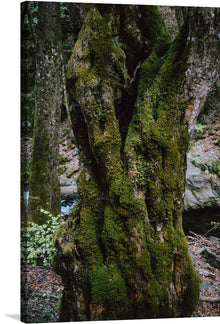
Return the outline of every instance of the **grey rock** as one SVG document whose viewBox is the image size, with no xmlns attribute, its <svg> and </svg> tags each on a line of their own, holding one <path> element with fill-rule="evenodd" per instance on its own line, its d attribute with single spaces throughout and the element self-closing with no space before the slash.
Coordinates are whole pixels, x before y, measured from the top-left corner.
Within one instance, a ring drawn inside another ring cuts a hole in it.
<svg viewBox="0 0 220 324">
<path fill-rule="evenodd" d="M 186 182 L 186 187 L 184 199 L 184 206 L 185 210 L 194 209 L 198 209 L 208 207 L 220 207 L 220 197 L 219 195 L 220 181 L 217 175 L 208 173 L 209 174 L 203 173 L 198 174 L 193 173 L 191 174 L 189 173 L 192 168 L 188 172 Z"/>
<path fill-rule="evenodd" d="M 218 121 L 220 116 L 220 107 L 219 94 L 208 96 L 208 99 L 202 112 L 199 117 L 198 121 L 209 128 L 209 132 L 206 131 L 204 139 L 200 140 L 196 140 L 196 136 L 192 138 L 190 150 L 187 154 L 186 188 L 185 192 L 184 207 L 186 211 L 192 209 L 200 209 L 208 207 L 220 207 L 220 180 L 216 173 L 216 166 L 220 159 L 220 150 L 218 146 L 214 145 L 213 135 L 215 135 L 217 126 L 213 130 L 213 121 Z M 206 137 L 210 135 L 210 139 Z"/>
<path fill-rule="evenodd" d="M 66 173 L 67 177 L 70 177 L 75 173 L 79 171 L 79 167 L 74 165 L 71 165 L 67 168 Z"/>
<path fill-rule="evenodd" d="M 193 253 L 189 250 L 189 252 L 193 266 L 195 267 L 197 264 L 197 260 L 195 258 Z"/>
<path fill-rule="evenodd" d="M 213 253 L 209 248 L 205 248 L 203 253 L 205 256 L 208 262 L 214 267 L 220 269 L 220 257 Z"/>
<path fill-rule="evenodd" d="M 199 167 L 192 163 L 192 161 L 195 161 L 193 156 L 191 155 L 193 154 L 188 154 L 187 159 L 187 167 L 186 176 L 187 178 L 193 176 L 191 175 L 196 175 L 201 174 L 201 169 Z"/>
<path fill-rule="evenodd" d="M 188 188 L 186 188 L 184 198 L 184 204 L 185 210 L 191 209 L 192 208 L 198 205 L 198 203 L 196 197 L 194 196 L 192 191 Z"/>
<path fill-rule="evenodd" d="M 216 277 L 216 275 L 215 274 L 210 272 L 206 270 L 201 269 L 198 271 L 200 275 L 207 277 L 209 277 L 213 279 L 217 278 Z"/>
<path fill-rule="evenodd" d="M 213 236 L 209 236 L 208 239 L 214 243 L 215 243 L 219 244 L 220 242 L 220 238 Z"/>
<path fill-rule="evenodd" d="M 74 199 L 78 198 L 77 186 L 75 182 L 74 184 L 67 186 L 61 186 L 61 198 L 64 199 L 71 200 L 69 199 Z"/>
<path fill-rule="evenodd" d="M 199 254 L 203 254 L 205 249 L 204 247 L 199 249 L 198 249 L 197 253 Z"/>
</svg>

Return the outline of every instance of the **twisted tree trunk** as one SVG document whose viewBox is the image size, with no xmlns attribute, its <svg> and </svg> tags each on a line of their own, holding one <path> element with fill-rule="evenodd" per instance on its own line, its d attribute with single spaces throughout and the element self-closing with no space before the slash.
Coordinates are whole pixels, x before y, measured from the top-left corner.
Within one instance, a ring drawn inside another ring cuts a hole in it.
<svg viewBox="0 0 220 324">
<path fill-rule="evenodd" d="M 219 28 L 219 9 L 191 8 L 178 36 L 170 46 L 165 27 L 156 7 L 147 6 L 85 5 L 83 9 L 84 15 L 83 25 L 68 65 L 67 86 L 72 106 L 72 122 L 79 149 L 81 171 L 78 181 L 78 187 L 80 199 L 68 219 L 56 232 L 56 240 L 57 253 L 54 259 L 54 268 L 62 277 L 65 289 L 62 304 L 61 320 L 99 320 L 187 316 L 191 314 L 198 301 L 200 287 L 198 278 L 193 268 L 182 228 L 183 197 L 185 185 L 186 155 L 189 139 L 198 114 L 209 91 L 216 79 L 219 54 L 217 47 Z"/>
</svg>

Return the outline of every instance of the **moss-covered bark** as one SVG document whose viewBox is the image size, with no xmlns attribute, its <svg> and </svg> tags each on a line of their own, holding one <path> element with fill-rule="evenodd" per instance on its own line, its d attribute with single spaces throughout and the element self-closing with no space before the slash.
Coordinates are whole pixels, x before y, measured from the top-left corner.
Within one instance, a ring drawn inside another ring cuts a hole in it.
<svg viewBox="0 0 220 324">
<path fill-rule="evenodd" d="M 173 44 L 169 47 L 169 39 L 156 7 L 145 8 L 136 6 L 105 6 L 85 5 L 84 10 L 84 22 L 68 66 L 67 83 L 71 101 L 74 107 L 72 112 L 73 126 L 80 153 L 81 165 L 81 173 L 78 182 L 80 200 L 68 219 L 57 231 L 55 238 L 58 253 L 54 259 L 54 268 L 62 276 L 65 288 L 62 306 L 61 320 L 98 320 L 189 316 L 197 303 L 199 295 L 199 279 L 194 271 L 188 251 L 187 244 L 182 228 L 182 211 L 185 180 L 185 157 L 189 138 L 185 113 L 192 101 L 183 85 L 187 82 L 188 61 L 192 54 L 189 40 L 188 23 L 185 24 Z M 141 50 L 133 53 L 135 61 L 143 64 L 129 66 L 133 54 L 126 51 L 132 48 L 132 38 Z M 133 91 L 136 102 L 134 106 L 126 106 L 124 94 Z M 121 128 L 122 109 L 132 115 Z M 138 20 L 137 15 L 145 19 Z"/>
<path fill-rule="evenodd" d="M 59 127 L 61 106 L 62 94 L 61 44 L 61 36 L 59 18 L 59 4 L 53 3 L 39 3 L 38 8 L 39 12 L 38 19 L 37 33 L 38 37 L 37 64 L 36 91 L 35 107 L 34 128 L 33 144 L 32 165 L 29 182 L 29 189 L 30 193 L 29 197 L 28 219 L 41 224 L 45 222 L 45 215 L 39 212 L 41 208 L 49 211 L 53 214 L 60 214 L 60 190 L 58 176 L 59 150 Z"/>
</svg>

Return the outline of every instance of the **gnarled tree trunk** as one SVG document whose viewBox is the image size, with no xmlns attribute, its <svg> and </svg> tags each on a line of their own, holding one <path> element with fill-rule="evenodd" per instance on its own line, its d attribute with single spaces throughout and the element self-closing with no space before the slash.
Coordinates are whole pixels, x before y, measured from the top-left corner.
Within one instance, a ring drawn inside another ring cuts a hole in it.
<svg viewBox="0 0 220 324">
<path fill-rule="evenodd" d="M 200 287 L 198 278 L 192 265 L 182 227 L 182 214 L 186 164 L 186 155 L 190 133 L 207 95 L 217 76 L 216 66 L 219 62 L 219 52 L 216 45 L 219 40 L 219 9 L 191 8 L 177 37 L 170 46 L 165 27 L 156 6 L 84 5 L 83 10 L 84 16 L 83 25 L 68 65 L 67 85 L 72 106 L 72 122 L 80 153 L 81 172 L 78 181 L 79 201 L 65 223 L 56 231 L 56 241 L 57 253 L 54 259 L 54 268 L 62 277 L 65 289 L 62 304 L 61 320 L 97 320 L 187 316 L 191 314 L 198 301 Z"/>
<path fill-rule="evenodd" d="M 61 45 L 60 12 L 59 3 L 48 3 L 38 2 L 38 23 L 36 32 L 37 38 L 37 47 L 36 51 L 37 55 L 36 88 L 35 114 L 34 129 L 32 167 L 29 182 L 29 196 L 28 219 L 40 224 L 45 223 L 45 215 L 40 212 L 41 207 L 42 208 L 54 214 L 60 213 L 60 189 L 58 177 L 59 157 L 59 127 L 61 110 L 62 96 L 62 72 Z"/>
</svg>

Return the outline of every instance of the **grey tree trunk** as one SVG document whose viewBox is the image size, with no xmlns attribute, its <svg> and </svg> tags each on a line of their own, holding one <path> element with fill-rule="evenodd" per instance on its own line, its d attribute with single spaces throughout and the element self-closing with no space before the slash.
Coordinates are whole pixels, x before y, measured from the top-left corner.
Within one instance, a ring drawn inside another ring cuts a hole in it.
<svg viewBox="0 0 220 324">
<path fill-rule="evenodd" d="M 83 9 L 83 25 L 68 65 L 67 86 L 72 107 L 72 122 L 80 154 L 81 171 L 78 181 L 79 201 L 65 223 L 56 231 L 56 241 L 57 253 L 54 259 L 54 269 L 61 275 L 65 289 L 62 302 L 61 321 L 84 320 L 130 319 L 164 317 L 189 316 L 197 304 L 200 289 L 199 280 L 193 268 L 182 227 L 183 197 L 185 186 L 186 154 L 190 137 L 199 112 L 219 72 L 219 34 L 220 9 L 190 8 L 185 21 L 177 37 L 170 46 L 165 27 L 156 7 L 151 6 L 85 5 Z"/>
<path fill-rule="evenodd" d="M 45 215 L 40 212 L 41 207 L 42 208 L 54 214 L 60 213 L 60 190 L 58 177 L 59 155 L 59 128 L 62 98 L 62 71 L 60 15 L 59 3 L 48 2 L 38 2 L 38 23 L 36 32 L 37 42 L 37 60 L 36 83 L 36 96 L 34 128 L 32 166 L 29 183 L 29 189 L 30 195 L 28 213 L 28 219 L 40 224 L 45 222 Z"/>
</svg>

